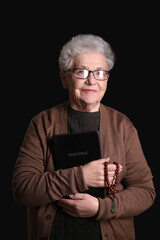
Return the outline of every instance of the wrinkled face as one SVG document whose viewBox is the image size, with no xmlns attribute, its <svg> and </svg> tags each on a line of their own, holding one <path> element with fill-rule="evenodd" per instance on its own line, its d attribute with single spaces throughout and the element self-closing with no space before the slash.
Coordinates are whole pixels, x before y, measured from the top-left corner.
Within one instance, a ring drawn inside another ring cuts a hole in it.
<svg viewBox="0 0 160 240">
<path fill-rule="evenodd" d="M 101 81 L 95 79 L 92 72 L 89 74 L 88 78 L 84 79 L 76 78 L 73 73 L 72 71 L 70 72 L 61 72 L 60 75 L 64 88 L 68 89 L 69 93 L 70 103 L 73 108 L 77 110 L 84 111 L 91 111 L 89 112 L 97 111 L 99 110 L 100 102 L 104 95 L 107 88 L 107 80 Z M 86 52 L 75 55 L 74 57 L 69 68 L 70 69 L 79 68 L 86 69 L 91 71 L 98 70 L 108 70 L 104 56 L 99 53 L 93 52 Z"/>
</svg>

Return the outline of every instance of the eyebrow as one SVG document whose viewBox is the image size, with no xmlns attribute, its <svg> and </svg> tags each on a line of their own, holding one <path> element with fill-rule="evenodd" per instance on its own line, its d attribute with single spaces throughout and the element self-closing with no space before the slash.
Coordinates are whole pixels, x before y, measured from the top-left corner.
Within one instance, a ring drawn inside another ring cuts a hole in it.
<svg viewBox="0 0 160 240">
<path fill-rule="evenodd" d="M 79 65 L 81 66 L 77 66 L 76 68 L 81 68 L 89 70 L 87 69 L 89 68 L 84 65 Z M 96 67 L 95 71 L 96 70 L 106 70 L 102 67 Z"/>
</svg>

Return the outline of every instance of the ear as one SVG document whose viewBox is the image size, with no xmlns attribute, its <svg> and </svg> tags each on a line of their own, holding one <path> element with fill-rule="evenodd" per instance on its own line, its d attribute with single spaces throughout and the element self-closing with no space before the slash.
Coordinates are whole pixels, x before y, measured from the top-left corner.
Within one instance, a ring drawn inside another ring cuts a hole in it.
<svg viewBox="0 0 160 240">
<path fill-rule="evenodd" d="M 66 76 L 64 71 L 61 71 L 59 74 L 59 76 L 61 80 L 62 84 L 65 89 L 67 89 L 67 85 Z"/>
</svg>

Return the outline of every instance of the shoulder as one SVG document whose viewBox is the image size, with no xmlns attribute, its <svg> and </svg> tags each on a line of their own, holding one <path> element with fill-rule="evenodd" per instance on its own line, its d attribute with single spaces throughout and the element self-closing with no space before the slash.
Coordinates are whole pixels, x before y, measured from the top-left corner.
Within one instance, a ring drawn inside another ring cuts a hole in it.
<svg viewBox="0 0 160 240">
<path fill-rule="evenodd" d="M 101 110 L 103 118 L 104 119 L 103 122 L 105 122 L 107 126 L 111 131 L 116 133 L 120 133 L 124 135 L 128 134 L 130 135 L 134 135 L 137 131 L 133 123 L 126 114 L 123 113 L 111 107 L 101 104 Z"/>
<path fill-rule="evenodd" d="M 132 122 L 127 115 L 111 107 L 101 104 L 101 110 L 103 114 L 107 119 L 112 121 L 114 124 L 114 122 L 118 123 L 125 122 L 132 125 L 134 124 Z"/>
<path fill-rule="evenodd" d="M 126 150 L 128 150 L 132 143 L 134 139 L 138 139 L 138 134 L 137 130 L 132 122 L 127 115 L 113 108 L 103 105 L 101 107 L 103 122 L 102 120 L 103 124 L 102 129 L 106 130 L 108 135 L 110 139 L 113 139 L 113 141 L 117 141 L 119 138 L 120 142 L 123 142 L 126 148 Z"/>
<path fill-rule="evenodd" d="M 62 114 L 67 110 L 68 106 L 68 102 L 64 102 L 64 103 L 57 105 L 54 106 L 50 108 L 44 110 L 40 112 L 33 117 L 33 120 L 38 121 L 42 120 L 46 121 L 46 120 L 50 121 L 57 118 L 57 115 L 61 114 L 62 112 Z"/>
<path fill-rule="evenodd" d="M 34 116 L 32 118 L 30 122 L 29 126 L 35 129 L 37 129 L 38 132 L 44 132 L 44 131 L 48 132 L 52 131 L 52 130 L 57 123 L 58 125 L 61 119 L 61 123 L 63 118 L 64 120 L 67 113 L 68 106 L 68 102 L 67 101 L 63 103 L 44 110 L 40 112 Z"/>
</svg>

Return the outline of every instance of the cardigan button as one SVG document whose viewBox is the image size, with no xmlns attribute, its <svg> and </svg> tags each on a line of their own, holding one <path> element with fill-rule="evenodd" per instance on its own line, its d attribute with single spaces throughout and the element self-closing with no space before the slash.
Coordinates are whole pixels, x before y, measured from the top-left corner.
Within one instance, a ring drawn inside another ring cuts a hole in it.
<svg viewBox="0 0 160 240">
<path fill-rule="evenodd" d="M 107 232 L 106 234 L 105 232 L 105 238 L 109 237 L 108 236 Z"/>
<path fill-rule="evenodd" d="M 51 218 L 51 215 L 47 215 L 46 218 L 48 220 L 52 219 Z"/>
</svg>

